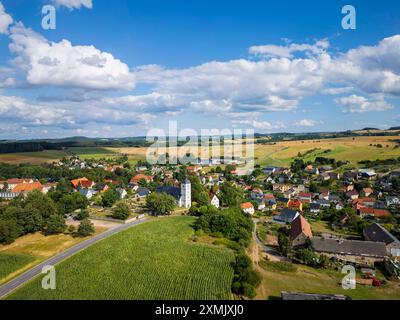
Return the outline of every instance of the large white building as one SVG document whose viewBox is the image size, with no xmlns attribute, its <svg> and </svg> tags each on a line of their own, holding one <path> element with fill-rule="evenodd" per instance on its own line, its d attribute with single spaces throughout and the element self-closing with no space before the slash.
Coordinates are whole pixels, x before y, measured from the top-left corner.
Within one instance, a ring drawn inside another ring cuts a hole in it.
<svg viewBox="0 0 400 320">
<path fill-rule="evenodd" d="M 188 209 L 191 207 L 191 184 L 189 180 L 187 178 L 181 185 L 181 194 L 178 203 L 179 207 L 184 207 Z"/>
<path fill-rule="evenodd" d="M 180 188 L 176 187 L 166 186 L 158 187 L 156 191 L 158 193 L 164 193 L 168 194 L 172 196 L 176 199 L 178 207 L 179 206 L 180 207 L 189 209 L 190 208 L 192 204 L 191 199 L 191 185 L 190 181 L 187 179 L 181 184 Z"/>
</svg>

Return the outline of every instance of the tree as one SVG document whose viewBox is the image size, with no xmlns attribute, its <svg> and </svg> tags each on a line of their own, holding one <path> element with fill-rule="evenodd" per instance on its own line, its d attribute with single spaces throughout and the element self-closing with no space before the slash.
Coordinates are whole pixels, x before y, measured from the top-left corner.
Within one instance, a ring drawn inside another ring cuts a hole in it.
<svg viewBox="0 0 400 320">
<path fill-rule="evenodd" d="M 83 221 L 81 220 L 88 219 L 90 215 L 88 211 L 84 209 L 81 209 L 79 213 L 76 216 L 76 220 Z"/>
<path fill-rule="evenodd" d="M 256 293 L 256 288 L 261 282 L 261 276 L 252 268 L 252 264 L 250 259 L 243 253 L 237 254 L 234 266 L 234 278 L 232 284 L 232 292 L 236 293 L 236 294 L 245 296 L 251 299 L 255 297 Z"/>
<path fill-rule="evenodd" d="M 296 257 L 306 265 L 308 266 L 315 267 L 319 266 L 319 261 L 318 257 L 311 248 L 307 248 L 303 249 L 297 250 Z"/>
<path fill-rule="evenodd" d="M 94 233 L 95 231 L 94 227 L 90 220 L 89 219 L 86 219 L 82 220 L 79 226 L 77 231 L 78 235 L 82 237 L 86 237 Z"/>
<path fill-rule="evenodd" d="M 29 193 L 23 203 L 24 208 L 29 206 L 30 209 L 35 209 L 40 212 L 43 218 L 46 219 L 51 216 L 59 213 L 59 211 L 55 202 L 48 196 L 37 190 L 36 190 Z"/>
<path fill-rule="evenodd" d="M 103 194 L 102 199 L 103 206 L 108 207 L 112 207 L 114 204 L 118 199 L 119 198 L 117 193 L 115 189 L 111 188 L 112 189 L 109 189 Z"/>
<path fill-rule="evenodd" d="M 152 193 L 147 197 L 146 204 L 149 209 L 156 215 L 170 215 L 176 206 L 176 202 L 175 198 L 165 193 Z"/>
<path fill-rule="evenodd" d="M 283 255 L 287 257 L 290 254 L 292 246 L 290 239 L 285 233 L 281 232 L 279 232 L 278 237 L 278 242 L 279 250 L 282 254 Z"/>
<path fill-rule="evenodd" d="M 189 179 L 191 183 L 191 193 L 193 202 L 195 202 L 200 206 L 205 206 L 209 204 L 209 198 L 208 193 L 204 187 L 201 183 L 199 177 L 193 175 L 189 177 Z"/>
<path fill-rule="evenodd" d="M 239 204 L 243 202 L 244 197 L 242 192 L 233 186 L 228 182 L 224 182 L 221 187 L 220 190 L 220 201 L 221 199 L 223 205 L 225 206 L 232 207 L 238 206 Z"/>
<path fill-rule="evenodd" d="M 19 237 L 21 233 L 21 229 L 20 228 L 15 220 L 0 220 L 0 243 L 5 244 L 9 244 L 13 242 Z"/>
<path fill-rule="evenodd" d="M 112 217 L 116 219 L 122 220 L 126 220 L 129 216 L 130 214 L 130 210 L 127 204 L 123 202 L 119 202 L 113 210 L 113 212 Z"/>
<path fill-rule="evenodd" d="M 47 225 L 45 229 L 45 235 L 51 235 L 58 234 L 64 232 L 67 226 L 66 225 L 65 220 L 63 216 L 59 214 L 52 214 L 47 221 Z"/>
<path fill-rule="evenodd" d="M 28 204 L 22 209 L 18 211 L 17 218 L 18 224 L 23 228 L 23 232 L 26 233 L 34 233 L 43 229 L 45 222 L 42 216 L 41 212 L 40 212 L 35 208 L 33 208 L 31 204 Z"/>
<path fill-rule="evenodd" d="M 222 210 L 208 211 L 207 213 L 200 216 L 196 221 L 194 226 L 196 230 L 202 230 L 205 232 L 215 234 L 221 234 L 227 238 L 236 242 L 245 247 L 249 245 L 251 238 L 251 236 L 254 225 L 250 217 L 246 216 L 238 208 L 229 208 Z"/>
<path fill-rule="evenodd" d="M 70 213 L 78 209 L 84 209 L 87 207 L 88 203 L 89 202 L 87 198 L 78 192 L 76 192 L 69 194 L 65 195 L 59 200 L 59 204 L 61 212 L 66 213 Z"/>
</svg>

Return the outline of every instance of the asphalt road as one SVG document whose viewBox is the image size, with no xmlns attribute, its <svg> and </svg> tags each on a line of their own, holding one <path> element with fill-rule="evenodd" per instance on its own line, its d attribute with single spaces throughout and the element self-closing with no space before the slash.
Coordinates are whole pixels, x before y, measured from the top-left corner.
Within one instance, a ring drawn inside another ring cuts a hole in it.
<svg viewBox="0 0 400 320">
<path fill-rule="evenodd" d="M 0 299 L 8 295 L 18 288 L 25 284 L 34 278 L 41 274 L 43 267 L 49 265 L 54 266 L 59 263 L 86 248 L 100 241 L 113 235 L 137 225 L 141 224 L 150 220 L 149 218 L 145 218 L 145 219 L 134 221 L 130 223 L 115 227 L 95 236 L 76 245 L 43 262 L 25 272 L 4 285 L 0 286 Z"/>
</svg>

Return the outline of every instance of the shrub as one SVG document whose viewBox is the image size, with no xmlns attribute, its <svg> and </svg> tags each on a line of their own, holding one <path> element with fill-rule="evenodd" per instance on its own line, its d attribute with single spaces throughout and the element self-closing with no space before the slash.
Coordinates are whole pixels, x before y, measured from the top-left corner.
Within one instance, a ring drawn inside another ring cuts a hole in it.
<svg viewBox="0 0 400 320">
<path fill-rule="evenodd" d="M 77 232 L 79 236 L 84 237 L 86 237 L 94 233 L 95 231 L 93 224 L 91 223 L 89 219 L 83 219 L 80 224 Z"/>
</svg>

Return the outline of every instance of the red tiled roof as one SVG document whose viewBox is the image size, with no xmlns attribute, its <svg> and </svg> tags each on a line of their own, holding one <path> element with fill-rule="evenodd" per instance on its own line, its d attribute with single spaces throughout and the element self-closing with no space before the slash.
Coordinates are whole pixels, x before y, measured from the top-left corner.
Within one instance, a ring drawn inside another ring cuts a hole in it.
<svg viewBox="0 0 400 320">
<path fill-rule="evenodd" d="M 265 194 L 264 197 L 264 199 L 275 199 L 275 196 L 272 194 Z"/>
<path fill-rule="evenodd" d="M 143 174 L 137 174 L 137 175 L 131 178 L 130 183 L 139 183 L 140 181 L 144 179 L 145 180 L 148 182 L 150 182 L 154 179 L 153 178 L 152 176 L 148 176 Z"/>
<path fill-rule="evenodd" d="M 84 189 L 92 187 L 93 183 L 94 182 L 84 177 L 82 178 L 76 179 L 71 181 L 72 184 L 75 189 L 79 187 L 79 185 Z"/>
<path fill-rule="evenodd" d="M 27 193 L 36 190 L 42 190 L 43 186 L 40 182 L 36 182 L 32 183 L 22 183 L 15 186 L 12 191 L 14 193 Z"/>
<path fill-rule="evenodd" d="M 249 202 L 241 204 L 241 208 L 243 209 L 247 209 L 254 208 L 253 204 Z"/>
<path fill-rule="evenodd" d="M 387 217 L 391 215 L 389 211 L 387 210 L 381 209 L 377 209 L 365 207 L 359 208 L 360 214 L 372 215 L 379 218 L 380 217 Z"/>
<path fill-rule="evenodd" d="M 308 198 L 312 196 L 312 194 L 310 193 L 300 193 L 299 196 L 300 197 Z"/>
<path fill-rule="evenodd" d="M 288 207 L 295 207 L 299 208 L 303 205 L 302 204 L 299 200 L 293 199 L 295 200 L 290 200 L 288 203 Z"/>
</svg>

